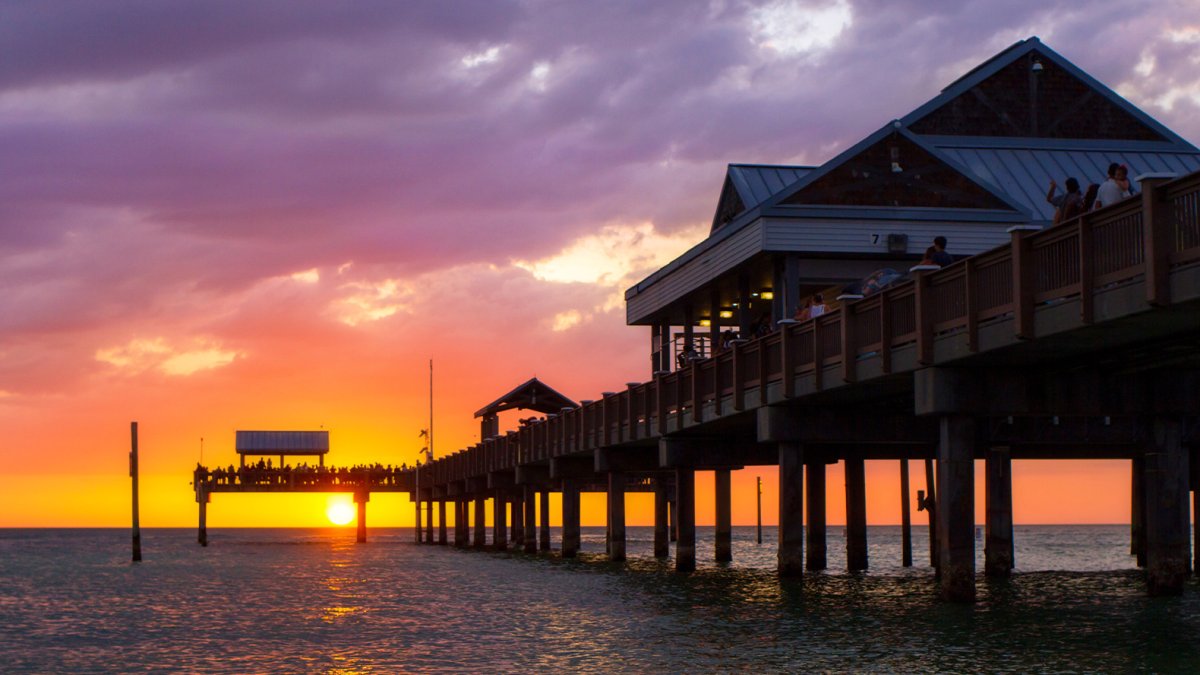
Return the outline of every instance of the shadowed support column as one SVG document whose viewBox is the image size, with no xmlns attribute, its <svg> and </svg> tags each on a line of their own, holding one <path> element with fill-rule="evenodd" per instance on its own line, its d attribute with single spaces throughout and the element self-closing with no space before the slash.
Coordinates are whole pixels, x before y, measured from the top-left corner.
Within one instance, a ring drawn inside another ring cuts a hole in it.
<svg viewBox="0 0 1200 675">
<path fill-rule="evenodd" d="M 694 491 L 695 471 L 690 468 L 677 468 L 676 475 L 677 516 L 678 537 L 676 549 L 676 571 L 681 572 L 690 572 L 695 570 L 695 498 Z"/>
<path fill-rule="evenodd" d="M 717 562 L 727 562 L 732 560 L 731 513 L 731 480 L 730 469 L 719 469 L 714 471 L 715 525 L 715 558 Z"/>
<path fill-rule="evenodd" d="M 447 516 L 446 501 L 443 499 L 438 502 L 439 506 L 438 525 L 438 545 L 445 545 L 448 543 L 447 538 Z"/>
<path fill-rule="evenodd" d="M 524 545 L 524 501 L 520 493 L 515 493 L 511 498 L 511 518 L 510 539 L 516 548 Z"/>
<path fill-rule="evenodd" d="M 524 488 L 524 498 L 523 513 L 524 519 L 523 548 L 526 553 L 537 553 L 536 514 L 536 487 L 527 484 Z"/>
<path fill-rule="evenodd" d="M 669 500 L 665 480 L 661 477 L 655 477 L 654 482 L 654 554 L 655 558 L 665 558 L 669 556 L 668 513 L 668 506 Z"/>
<path fill-rule="evenodd" d="M 548 488 L 540 491 L 539 510 L 539 550 L 544 552 L 551 550 L 550 537 L 550 493 Z"/>
<path fill-rule="evenodd" d="M 363 492 L 357 492 L 354 497 L 357 507 L 357 535 L 356 539 L 357 543 L 366 543 L 367 539 L 366 520 L 366 506 L 369 500 L 369 493 Z"/>
<path fill-rule="evenodd" d="M 803 518 L 804 496 L 804 476 L 803 447 L 797 443 L 782 442 L 778 444 L 779 456 L 779 468 L 778 472 L 779 490 L 778 543 L 777 567 L 780 577 L 799 577 L 803 575 L 804 565 L 804 527 Z"/>
<path fill-rule="evenodd" d="M 464 510 L 465 502 L 461 498 L 457 498 L 453 501 L 454 521 L 454 535 L 453 544 L 455 548 L 462 548 L 464 545 L 463 541 L 465 532 L 464 527 Z"/>
<path fill-rule="evenodd" d="M 486 547 L 486 497 L 480 493 L 474 500 L 474 539 L 473 544 L 475 548 L 480 549 Z"/>
<path fill-rule="evenodd" d="M 937 503 L 937 494 L 934 459 L 926 459 L 924 463 L 926 482 L 926 494 L 924 507 L 928 516 L 930 551 L 930 563 L 937 571 L 939 567 L 939 548 L 938 544 L 936 507 Z"/>
<path fill-rule="evenodd" d="M 434 509 L 432 500 L 429 500 L 426 505 L 426 523 L 425 544 L 434 544 Z"/>
<path fill-rule="evenodd" d="M 960 415 L 943 415 L 940 420 L 940 438 L 938 447 L 937 512 L 941 596 L 947 600 L 959 602 L 973 602 L 975 597 L 974 504 L 974 458 L 975 424 L 972 418 Z"/>
<path fill-rule="evenodd" d="M 677 497 L 672 498 L 669 493 L 667 506 L 668 528 L 668 537 L 670 542 L 677 542 L 678 538 L 678 516 Z"/>
<path fill-rule="evenodd" d="M 415 514 L 414 529 L 415 542 L 418 544 L 422 543 L 421 511 L 421 503 L 419 496 L 415 496 L 414 503 Z"/>
<path fill-rule="evenodd" d="M 506 526 L 507 512 L 507 498 L 503 491 L 497 490 L 493 502 L 494 509 L 493 518 L 493 547 L 497 550 L 503 551 L 507 549 L 508 541 L 508 534 Z"/>
<path fill-rule="evenodd" d="M 1144 460 L 1140 457 L 1136 457 L 1132 461 L 1131 478 L 1131 554 L 1136 556 L 1136 563 L 1138 567 L 1145 567 L 1145 533 L 1144 529 L 1145 515 L 1144 476 Z"/>
<path fill-rule="evenodd" d="M 993 447 L 988 449 L 986 460 L 986 481 L 985 485 L 986 513 L 985 576 L 1002 578 L 1010 576 L 1014 563 L 1011 466 L 1010 452 L 1008 447 Z"/>
<path fill-rule="evenodd" d="M 610 471 L 608 475 L 608 517 L 610 538 L 609 545 L 609 560 L 614 561 L 622 561 L 626 559 L 625 495 L 625 476 L 623 472 Z"/>
<path fill-rule="evenodd" d="M 1182 592 L 1189 564 L 1188 461 L 1187 452 L 1182 442 L 1182 425 L 1179 417 L 1160 415 L 1146 420 L 1145 483 L 1145 538 L 1147 583 L 1150 595 L 1176 595 Z"/>
<path fill-rule="evenodd" d="M 199 545 L 207 547 L 207 542 L 206 508 L 210 500 L 210 496 L 204 486 L 200 485 L 197 489 L 197 498 L 199 505 L 198 540 Z"/>
<path fill-rule="evenodd" d="M 901 493 L 902 547 L 902 567 L 912 567 L 911 513 L 909 500 L 910 496 L 909 467 L 908 459 L 901 459 L 900 466 Z"/>
<path fill-rule="evenodd" d="M 807 569 L 811 571 L 824 570 L 827 566 L 826 505 L 826 466 L 823 460 L 819 459 L 808 462 L 806 466 L 807 500 L 808 521 L 807 526 Z"/>
<path fill-rule="evenodd" d="M 868 569 L 867 533 L 866 528 L 866 508 L 865 463 L 861 457 L 847 457 L 845 461 L 846 513 L 846 532 L 847 566 L 849 571 L 859 571 Z"/>
<path fill-rule="evenodd" d="M 580 495 L 578 487 L 574 480 L 563 478 L 562 483 L 562 557 L 567 558 L 575 558 L 580 548 Z"/>
</svg>

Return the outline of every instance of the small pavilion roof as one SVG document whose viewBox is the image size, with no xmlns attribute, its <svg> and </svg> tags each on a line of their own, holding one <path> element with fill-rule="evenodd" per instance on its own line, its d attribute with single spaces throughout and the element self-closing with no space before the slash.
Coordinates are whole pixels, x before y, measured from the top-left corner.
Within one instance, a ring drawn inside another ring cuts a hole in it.
<svg viewBox="0 0 1200 675">
<path fill-rule="evenodd" d="M 578 404 L 542 382 L 538 378 L 533 377 L 479 410 L 473 415 L 478 418 L 496 414 L 503 411 L 514 409 L 528 409 L 547 414 L 558 413 L 565 407 L 578 407 Z"/>
<path fill-rule="evenodd" d="M 256 455 L 323 455 L 329 451 L 329 431 L 282 431 L 236 430 L 236 453 Z"/>
</svg>

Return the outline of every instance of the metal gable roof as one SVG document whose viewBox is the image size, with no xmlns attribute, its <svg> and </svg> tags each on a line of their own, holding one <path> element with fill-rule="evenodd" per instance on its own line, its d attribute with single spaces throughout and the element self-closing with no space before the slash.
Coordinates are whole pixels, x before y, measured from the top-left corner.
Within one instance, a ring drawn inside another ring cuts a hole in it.
<svg viewBox="0 0 1200 675">
<path fill-rule="evenodd" d="M 997 147 L 989 146 L 986 139 L 974 139 L 981 142 L 976 145 L 966 143 L 938 147 L 941 151 L 980 178 L 998 186 L 1032 213 L 1035 221 L 1051 221 L 1055 208 L 1045 200 L 1049 181 L 1053 178 L 1061 187 L 1067 177 L 1075 177 L 1085 191 L 1089 183 L 1101 183 L 1111 162 L 1125 163 L 1129 168 L 1131 178 L 1146 172 L 1168 172 L 1184 174 L 1200 170 L 1200 153 L 1147 151 L 1131 147 L 1123 150 L 1115 147 L 1111 149 L 1051 148 L 1008 146 Z"/>
<path fill-rule="evenodd" d="M 1013 45 L 977 67 L 949 85 L 937 96 L 906 115 L 900 121 L 905 126 L 910 126 L 950 101 L 960 96 L 1023 56 L 1035 51 L 1081 81 L 1105 99 L 1132 115 L 1137 120 L 1165 138 L 1180 151 L 1197 151 L 1195 147 L 1102 83 L 1047 46 L 1034 36 Z"/>
<path fill-rule="evenodd" d="M 752 209 L 768 200 L 771 196 L 797 182 L 815 168 L 810 166 L 729 164 L 727 174 L 736 188 L 747 210 Z"/>
<path fill-rule="evenodd" d="M 277 431 L 237 430 L 235 446 L 237 452 L 243 454 L 322 454 L 329 451 L 329 431 Z"/>
<path fill-rule="evenodd" d="M 1011 207 L 1014 211 L 1027 217 L 1029 214 L 1026 206 L 997 187 L 994 183 L 983 178 L 969 170 L 954 158 L 942 152 L 919 136 L 909 131 L 897 120 L 886 125 L 813 171 L 808 172 L 804 177 L 788 188 L 773 195 L 762 207 L 776 214 L 791 207 L 781 204 L 786 200 L 893 133 L 899 134 L 960 173 L 980 187 Z"/>
</svg>

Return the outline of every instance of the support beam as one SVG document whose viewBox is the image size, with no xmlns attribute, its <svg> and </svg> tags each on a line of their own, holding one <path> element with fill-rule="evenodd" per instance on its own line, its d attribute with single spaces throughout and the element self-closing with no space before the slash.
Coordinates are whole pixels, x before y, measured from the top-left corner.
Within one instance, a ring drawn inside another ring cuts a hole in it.
<svg viewBox="0 0 1200 675">
<path fill-rule="evenodd" d="M 608 473 L 608 519 L 610 540 L 608 553 L 610 561 L 622 561 L 626 559 L 626 530 L 625 507 L 625 492 L 626 478 L 623 472 L 613 471 Z"/>
<path fill-rule="evenodd" d="M 676 549 L 676 571 L 681 572 L 689 572 L 694 571 L 696 563 L 695 536 L 695 473 L 693 469 L 683 467 L 676 469 L 676 493 L 678 538 Z"/>
<path fill-rule="evenodd" d="M 912 567 L 911 511 L 910 506 L 909 459 L 902 459 L 900 463 L 902 535 L 902 567 Z"/>
<path fill-rule="evenodd" d="M 1145 515 L 1144 472 L 1144 459 L 1137 457 L 1131 461 L 1131 554 L 1136 556 L 1136 565 L 1141 568 L 1145 568 L 1145 533 L 1144 529 Z"/>
<path fill-rule="evenodd" d="M 524 490 L 523 518 L 524 516 L 523 549 L 526 553 L 537 553 L 536 514 L 536 488 L 532 485 L 525 485 Z"/>
<path fill-rule="evenodd" d="M 808 517 L 807 530 L 807 556 L 806 565 L 808 570 L 817 571 L 827 569 L 826 498 L 826 465 L 819 457 L 806 462 L 807 506 Z"/>
<path fill-rule="evenodd" d="M 479 494 L 475 497 L 474 504 L 474 539 L 473 544 L 474 548 L 479 549 L 485 548 L 486 544 L 486 498 L 483 494 Z"/>
<path fill-rule="evenodd" d="M 973 602 L 976 595 L 975 580 L 974 529 L 974 457 L 975 423 L 973 418 L 963 415 L 943 415 L 940 419 L 940 439 L 938 449 L 938 490 L 936 512 L 938 527 L 940 590 L 943 599 L 956 602 Z"/>
<path fill-rule="evenodd" d="M 845 458 L 846 516 L 846 533 L 847 567 L 849 571 L 859 571 L 868 569 L 865 469 L 865 463 L 861 456 Z"/>
<path fill-rule="evenodd" d="M 803 517 L 804 495 L 804 459 L 803 446 L 796 443 L 782 442 L 778 444 L 779 460 L 778 479 L 779 483 L 778 552 L 777 568 L 780 577 L 799 577 L 803 575 L 804 563 L 804 526 Z"/>
<path fill-rule="evenodd" d="M 508 542 L 508 534 L 506 525 L 507 515 L 507 496 L 501 491 L 497 491 L 493 500 L 493 547 L 497 550 L 502 551 L 507 550 Z"/>
<path fill-rule="evenodd" d="M 575 558 L 580 548 L 580 495 L 578 487 L 574 479 L 566 478 L 562 480 L 562 557 L 567 558 Z"/>
<path fill-rule="evenodd" d="M 669 496 L 666 483 L 662 477 L 655 477 L 654 482 L 654 540 L 653 549 L 655 558 L 665 558 L 669 556 L 668 513 Z"/>
<path fill-rule="evenodd" d="M 1008 448 L 996 446 L 988 449 L 985 472 L 986 476 L 985 490 L 986 508 L 985 573 L 987 577 L 1004 578 L 1009 577 L 1014 566 L 1014 558 L 1011 461 Z"/>
<path fill-rule="evenodd" d="M 719 469 L 714 471 L 715 523 L 715 558 L 717 562 L 728 562 L 732 560 L 731 477 L 729 469 Z"/>
<path fill-rule="evenodd" d="M 438 545 L 445 545 L 448 543 L 447 534 L 447 514 L 446 501 L 443 499 L 438 502 L 439 507 L 438 522 Z"/>
<path fill-rule="evenodd" d="M 356 543 L 367 543 L 366 508 L 369 499 L 369 493 L 365 492 L 357 492 L 354 497 L 357 507 L 357 524 Z"/>
<path fill-rule="evenodd" d="M 1156 596 L 1181 594 L 1186 579 L 1190 555 L 1188 499 L 1188 453 L 1182 442 L 1182 424 L 1179 416 L 1158 415 L 1146 420 L 1145 477 L 1145 529 L 1147 584 L 1149 593 Z"/>
<path fill-rule="evenodd" d="M 540 492 L 539 513 L 539 550 L 545 552 L 551 550 L 550 539 L 550 496 L 549 489 L 544 489 Z"/>
</svg>

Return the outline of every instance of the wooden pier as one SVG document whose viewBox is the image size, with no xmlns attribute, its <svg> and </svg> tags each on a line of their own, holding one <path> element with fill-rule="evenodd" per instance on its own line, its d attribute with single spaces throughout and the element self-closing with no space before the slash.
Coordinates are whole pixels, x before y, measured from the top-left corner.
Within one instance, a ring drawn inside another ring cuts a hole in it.
<svg viewBox="0 0 1200 675">
<path fill-rule="evenodd" d="M 1011 461 L 1015 459 L 1127 459 L 1134 473 L 1135 550 L 1144 560 L 1152 594 L 1180 593 L 1190 566 L 1188 492 L 1196 490 L 1200 421 L 1200 173 L 1169 181 L 1145 179 L 1141 196 L 1050 229 L 1013 228 L 1010 244 L 936 270 L 917 270 L 915 278 L 862 300 L 846 299 L 839 308 L 807 323 L 782 322 L 779 330 L 676 370 L 533 421 L 409 472 L 420 476 L 419 502 L 454 504 L 458 546 L 470 546 L 468 522 L 474 502 L 475 547 L 480 547 L 484 499 L 525 505 L 524 531 L 531 540 L 533 495 L 562 492 L 562 556 L 578 552 L 580 485 L 607 485 L 611 558 L 625 557 L 624 497 L 632 480 L 655 491 L 655 556 L 668 556 L 667 503 L 676 511 L 675 565 L 681 572 L 695 568 L 694 472 L 717 471 L 717 547 L 714 558 L 729 559 L 728 472 L 754 464 L 780 467 L 779 573 L 791 577 L 825 567 L 825 465 L 845 462 L 849 569 L 867 569 L 864 460 L 925 461 L 931 493 L 918 507 L 931 514 L 931 554 L 945 599 L 970 602 L 975 596 L 974 461 L 987 465 L 986 575 L 1007 576 L 1013 568 Z M 496 517 L 496 547 L 506 547 L 505 519 Z M 806 484 L 808 489 L 807 558 L 803 516 Z"/>
</svg>

